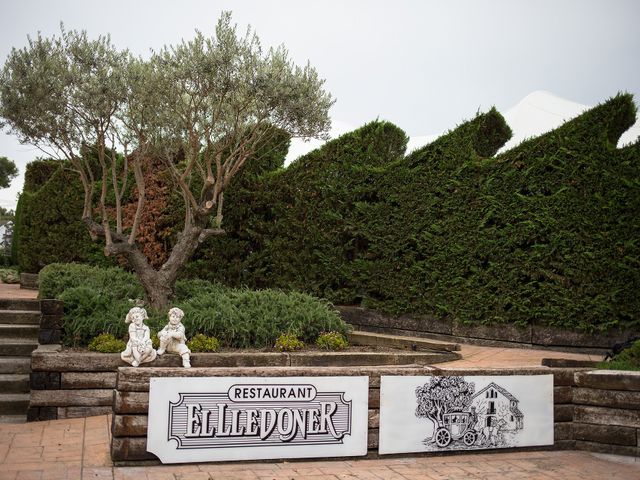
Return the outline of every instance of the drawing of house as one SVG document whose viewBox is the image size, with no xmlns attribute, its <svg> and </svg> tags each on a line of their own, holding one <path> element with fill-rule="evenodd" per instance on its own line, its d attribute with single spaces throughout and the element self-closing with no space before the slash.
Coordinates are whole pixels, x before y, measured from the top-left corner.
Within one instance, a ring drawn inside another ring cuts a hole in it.
<svg viewBox="0 0 640 480">
<path fill-rule="evenodd" d="M 471 405 L 476 409 L 478 419 L 475 427 L 479 430 L 487 427 L 492 428 L 501 425 L 501 430 L 514 432 L 523 429 L 523 422 L 524 416 L 518 407 L 519 400 L 504 388 L 491 381 L 491 383 L 479 391 L 473 396 Z"/>
</svg>

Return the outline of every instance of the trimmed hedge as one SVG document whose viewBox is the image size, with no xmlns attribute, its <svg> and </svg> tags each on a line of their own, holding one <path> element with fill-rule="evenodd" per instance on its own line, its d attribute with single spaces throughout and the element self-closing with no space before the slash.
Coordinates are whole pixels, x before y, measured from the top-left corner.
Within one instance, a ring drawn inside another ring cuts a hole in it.
<svg viewBox="0 0 640 480">
<path fill-rule="evenodd" d="M 35 273 L 48 264 L 58 262 L 84 262 L 101 265 L 111 265 L 114 261 L 105 257 L 100 246 L 92 242 L 86 227 L 81 221 L 84 193 L 76 173 L 68 169 L 68 165 L 64 162 L 48 160 L 40 160 L 28 164 L 25 176 L 25 188 L 20 197 L 16 210 L 16 221 L 13 254 L 21 271 Z"/>
<path fill-rule="evenodd" d="M 403 157 L 406 138 L 400 129 L 382 121 L 373 123 L 333 141 L 293 163 L 289 168 L 262 176 L 249 202 L 254 208 L 241 220 L 253 249 L 228 257 L 220 250 L 203 255 L 217 263 L 200 263 L 209 277 L 225 281 L 226 262 L 237 264 L 247 285 L 301 289 L 337 303 L 359 304 L 391 313 L 426 313 L 476 324 L 542 324 L 589 332 L 640 325 L 640 191 L 640 144 L 616 150 L 617 139 L 635 120 L 635 107 L 631 95 L 618 95 L 557 129 L 498 156 L 492 157 L 510 136 L 510 130 L 499 113 L 493 110 L 465 123 L 424 148 Z"/>
</svg>

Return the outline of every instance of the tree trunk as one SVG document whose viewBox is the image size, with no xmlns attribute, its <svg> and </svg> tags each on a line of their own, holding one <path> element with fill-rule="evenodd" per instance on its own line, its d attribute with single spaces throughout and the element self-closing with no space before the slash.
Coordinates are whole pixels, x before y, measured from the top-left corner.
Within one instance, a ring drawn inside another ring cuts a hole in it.
<svg viewBox="0 0 640 480">
<path fill-rule="evenodd" d="M 146 293 L 151 308 L 158 312 L 166 313 L 167 308 L 174 293 L 175 283 L 178 277 L 178 273 L 191 257 L 201 242 L 209 235 L 215 235 L 225 233 L 220 230 L 206 230 L 200 227 L 191 227 L 184 230 L 180 235 L 178 241 L 171 251 L 170 257 L 159 270 L 155 270 L 141 251 L 136 246 L 128 251 L 126 255 L 128 262 L 135 272 Z"/>
<path fill-rule="evenodd" d="M 145 291 L 150 307 L 157 312 L 165 313 L 174 292 L 175 278 L 171 281 L 162 271 L 155 270 L 149 263 L 144 255 L 137 248 L 126 255 L 128 262 L 135 272 L 141 284 Z"/>
</svg>

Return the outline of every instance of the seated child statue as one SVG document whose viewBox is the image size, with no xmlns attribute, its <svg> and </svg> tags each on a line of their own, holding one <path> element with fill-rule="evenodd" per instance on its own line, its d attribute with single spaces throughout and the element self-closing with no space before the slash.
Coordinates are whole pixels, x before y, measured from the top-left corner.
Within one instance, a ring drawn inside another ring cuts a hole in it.
<svg viewBox="0 0 640 480">
<path fill-rule="evenodd" d="M 184 316 L 184 312 L 179 308 L 175 307 L 170 309 L 168 313 L 169 323 L 157 334 L 160 341 L 160 347 L 157 352 L 159 356 L 166 352 L 177 353 L 182 357 L 183 367 L 187 368 L 191 367 L 190 360 L 190 351 L 186 344 L 185 326 L 180 322 Z"/>
<path fill-rule="evenodd" d="M 149 318 L 145 309 L 140 307 L 131 308 L 126 317 L 125 322 L 130 324 L 128 331 L 129 335 L 129 340 L 125 349 L 121 354 L 122 360 L 136 367 L 143 363 L 152 362 L 156 357 L 156 352 L 153 348 L 152 341 L 150 337 L 150 330 L 148 326 L 144 325 L 143 321 Z"/>
</svg>

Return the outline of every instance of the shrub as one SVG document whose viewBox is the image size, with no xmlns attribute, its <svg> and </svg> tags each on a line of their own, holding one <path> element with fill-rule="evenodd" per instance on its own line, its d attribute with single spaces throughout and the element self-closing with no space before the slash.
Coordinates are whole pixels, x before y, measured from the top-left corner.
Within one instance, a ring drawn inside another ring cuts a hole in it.
<svg viewBox="0 0 640 480">
<path fill-rule="evenodd" d="M 27 178 L 29 182 L 21 196 L 16 211 L 16 231 L 18 239 L 15 255 L 21 271 L 35 273 L 48 264 L 58 262 L 88 262 L 101 265 L 113 265 L 115 259 L 105 257 L 100 247 L 91 240 L 86 227 L 81 220 L 83 205 L 84 192 L 75 172 L 65 169 L 64 162 L 33 162 L 27 166 Z"/>
<path fill-rule="evenodd" d="M 232 289 L 200 280 L 182 280 L 177 283 L 174 305 L 186 312 L 183 321 L 187 335 L 195 332 L 215 337 L 225 346 L 241 348 L 271 347 L 280 333 L 287 331 L 295 332 L 303 341 L 311 342 L 323 331 L 347 332 L 348 326 L 328 302 L 301 293 L 272 290 L 253 291 L 245 289 Z M 87 345 L 90 339 L 103 332 L 122 338 L 127 336 L 127 326 L 124 321 L 127 311 L 136 304 L 131 300 L 142 298 L 143 290 L 133 275 L 118 268 L 101 268 L 75 264 L 53 264 L 44 268 L 40 275 L 40 298 L 57 298 L 65 301 L 65 315 L 63 331 L 63 342 L 67 345 Z M 156 346 L 158 339 L 154 332 L 161 330 L 167 323 L 167 315 L 148 310 L 149 318 L 146 323 L 152 331 L 152 340 Z"/>
<path fill-rule="evenodd" d="M 296 335 L 292 333 L 282 333 L 276 340 L 274 347 L 275 350 L 281 352 L 290 352 L 300 350 L 304 348 L 304 343 L 298 339 Z"/>
<path fill-rule="evenodd" d="M 17 270 L 10 268 L 0 268 L 0 280 L 2 283 L 11 284 L 19 283 L 20 279 Z"/>
<path fill-rule="evenodd" d="M 224 346 L 239 348 L 252 348 L 271 347 L 278 336 L 283 332 L 293 332 L 304 342 L 311 342 L 323 331 L 333 330 L 347 333 L 348 326 L 328 302 L 297 292 L 283 292 L 278 290 L 214 289 L 211 293 L 198 295 L 175 303 L 186 313 L 183 321 L 187 332 L 198 332 L 218 338 Z"/>
<path fill-rule="evenodd" d="M 196 334 L 191 340 L 187 342 L 187 347 L 193 352 L 217 352 L 220 347 L 220 343 L 218 339 L 214 337 L 209 337 L 202 334 Z"/>
<path fill-rule="evenodd" d="M 89 350 L 104 353 L 118 353 L 124 351 L 126 347 L 126 343 L 123 341 L 114 337 L 112 334 L 104 333 L 93 338 L 89 343 L 88 348 Z"/>
<path fill-rule="evenodd" d="M 85 287 L 102 291 L 110 297 L 117 300 L 138 299 L 143 298 L 144 291 L 134 275 L 116 267 L 106 268 L 96 267 L 84 264 L 59 264 L 55 263 L 43 268 L 39 275 L 39 298 L 43 299 L 50 298 L 57 298 L 66 290 L 76 287 Z"/>
<path fill-rule="evenodd" d="M 640 371 L 640 340 L 638 340 L 628 348 L 621 352 L 608 362 L 601 362 L 597 367 L 601 369 L 620 370 Z"/>
<path fill-rule="evenodd" d="M 340 332 L 327 332 L 320 334 L 316 340 L 316 345 L 320 348 L 326 350 L 337 351 L 346 349 L 349 345 L 347 340 Z"/>
</svg>

